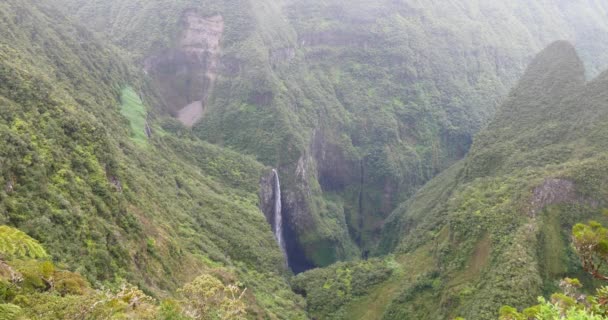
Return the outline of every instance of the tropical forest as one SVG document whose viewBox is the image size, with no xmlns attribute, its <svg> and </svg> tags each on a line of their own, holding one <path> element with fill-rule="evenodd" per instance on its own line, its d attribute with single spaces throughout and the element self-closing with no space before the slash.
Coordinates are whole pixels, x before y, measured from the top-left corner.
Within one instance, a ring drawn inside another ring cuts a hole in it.
<svg viewBox="0 0 608 320">
<path fill-rule="evenodd" d="M 608 0 L 0 0 L 0 320 L 129 320 L 608 320 Z"/>
</svg>

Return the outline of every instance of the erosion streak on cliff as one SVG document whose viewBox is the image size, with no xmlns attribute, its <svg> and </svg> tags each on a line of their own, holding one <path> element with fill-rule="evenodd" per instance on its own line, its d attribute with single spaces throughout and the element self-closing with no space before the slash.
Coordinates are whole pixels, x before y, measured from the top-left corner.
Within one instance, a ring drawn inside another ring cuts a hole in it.
<svg viewBox="0 0 608 320">
<path fill-rule="evenodd" d="M 169 112 L 185 125 L 191 127 L 199 121 L 203 116 L 217 76 L 218 67 L 220 63 L 221 41 L 224 30 L 224 19 L 220 14 L 209 17 L 202 17 L 195 11 L 185 11 L 182 21 L 183 29 L 177 47 L 170 49 L 146 59 L 145 64 L 145 69 L 152 77 L 158 87 Z"/>
</svg>

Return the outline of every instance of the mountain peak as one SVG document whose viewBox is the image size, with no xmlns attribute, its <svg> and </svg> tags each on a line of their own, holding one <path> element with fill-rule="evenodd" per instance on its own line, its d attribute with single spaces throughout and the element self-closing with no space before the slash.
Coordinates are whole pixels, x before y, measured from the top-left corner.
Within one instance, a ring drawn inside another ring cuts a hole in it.
<svg viewBox="0 0 608 320">
<path fill-rule="evenodd" d="M 585 85 L 585 68 L 574 47 L 568 41 L 556 41 L 535 56 L 518 84 L 512 91 L 506 102 L 500 107 L 494 120 L 490 122 L 487 128 L 479 133 L 467 160 L 469 174 L 473 177 L 498 172 L 500 167 L 507 166 L 502 162 L 507 161 L 508 155 L 497 157 L 500 152 L 499 145 L 506 149 L 518 139 L 524 139 L 518 145 L 519 149 L 530 148 L 540 148 L 553 140 L 534 139 L 530 137 L 544 137 L 546 128 L 538 124 L 546 122 L 549 118 L 557 122 L 563 122 L 566 116 L 570 112 L 568 104 L 564 104 L 565 98 L 576 96 Z M 488 157 L 495 157 L 488 166 Z"/>
<path fill-rule="evenodd" d="M 517 123 L 517 126 L 526 126 L 521 118 L 542 120 L 549 113 L 556 113 L 563 99 L 574 94 L 586 84 L 585 69 L 584 65 L 573 45 L 566 41 L 556 41 L 537 54 L 526 70 L 518 84 L 512 91 L 509 98 L 499 110 L 494 120 L 490 123 L 490 127 L 502 128 L 508 123 Z"/>
<path fill-rule="evenodd" d="M 550 96 L 562 98 L 573 88 L 577 88 L 585 84 L 585 67 L 576 50 L 570 42 L 566 41 L 555 41 L 538 54 L 530 64 L 515 91 L 519 95 L 522 93 L 527 96 Z"/>
<path fill-rule="evenodd" d="M 579 73 L 584 73 L 584 67 L 574 46 L 568 41 L 561 40 L 553 42 L 549 45 L 536 56 L 530 65 L 531 68 L 542 66 L 555 68 L 560 67 L 575 67 Z"/>
</svg>

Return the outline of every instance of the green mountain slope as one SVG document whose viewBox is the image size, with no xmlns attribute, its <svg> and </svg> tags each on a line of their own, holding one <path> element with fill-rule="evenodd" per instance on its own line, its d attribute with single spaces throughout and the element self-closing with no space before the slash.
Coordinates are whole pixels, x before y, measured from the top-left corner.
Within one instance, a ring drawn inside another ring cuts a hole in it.
<svg viewBox="0 0 608 320">
<path fill-rule="evenodd" d="M 464 316 L 469 319 L 493 319 L 500 305 L 527 306 L 539 295 L 554 291 L 557 279 L 567 275 L 578 275 L 592 287 L 592 281 L 583 276 L 566 238 L 572 224 L 606 212 L 606 131 L 608 75 L 596 73 L 607 63 L 608 7 L 597 1 L 531 3 L 527 1 L 496 2 L 459 0 L 427 3 L 412 1 L 178 0 L 174 1 L 8 0 L 0 4 L 0 182 L 0 224 L 15 227 L 41 243 L 62 275 L 65 268 L 77 287 L 94 291 L 87 299 L 99 299 L 105 293 L 88 288 L 119 288 L 127 281 L 167 304 L 146 306 L 158 311 L 193 292 L 176 290 L 200 275 L 199 283 L 234 287 L 246 302 L 249 319 L 442 319 Z M 20 293 L 64 299 L 47 278 L 56 274 L 45 261 L 6 261 L 0 255 L 0 311 L 45 308 Z M 300 275 L 291 278 L 273 234 L 274 183 L 271 168 L 279 170 L 289 268 Z M 24 284 L 14 285 L 10 268 L 34 273 Z M 571 39 L 574 45 L 557 41 L 538 55 L 524 73 L 533 53 L 555 39 Z M 507 95 L 509 89 L 522 74 L 519 84 Z"/>
<path fill-rule="evenodd" d="M 487 121 L 536 51 L 556 39 L 571 39 L 583 51 L 589 70 L 596 70 L 605 64 L 603 41 L 608 31 L 605 5 L 592 1 L 576 3 L 558 1 L 543 4 L 526 1 L 503 3 L 480 1 L 452 1 L 437 3 L 423 3 L 412 1 L 249 1 L 245 0 L 165 1 L 116 1 L 54 0 L 84 23 L 127 51 L 145 69 L 160 97 L 160 111 L 183 120 L 199 138 L 251 155 L 264 164 L 278 168 L 282 182 L 290 264 L 297 271 L 367 254 L 375 246 L 383 219 L 428 180 L 463 157 L 471 144 L 473 134 Z"/>
<path fill-rule="evenodd" d="M 17 227 L 39 241 L 57 262 L 84 275 L 97 287 L 118 285 L 125 280 L 158 297 L 173 295 L 178 287 L 211 269 L 223 268 L 247 288 L 251 314 L 266 318 L 281 319 L 305 318 L 298 299 L 290 290 L 286 282 L 282 256 L 263 214 L 258 208 L 258 178 L 269 169 L 251 158 L 203 142 L 184 132 L 169 121 L 159 121 L 150 105 L 156 103 L 148 85 L 120 56 L 120 51 L 104 44 L 84 28 L 73 24 L 46 1 L 11 1 L 0 3 L 0 186 L 0 223 Z"/>
<path fill-rule="evenodd" d="M 432 180 L 411 199 L 392 214 L 385 225 L 380 252 L 394 252 L 395 257 L 386 261 L 393 266 L 393 275 L 382 284 L 369 287 L 368 291 L 342 300 L 339 310 L 350 319 L 365 318 L 352 316 L 360 305 L 374 305 L 370 318 L 397 319 L 411 318 L 442 319 L 460 316 L 470 319 L 495 319 L 499 308 L 506 303 L 521 307 L 534 303 L 537 296 L 554 292 L 560 279 L 566 276 L 582 278 L 591 288 L 595 285 L 583 271 L 570 245 L 569 233 L 574 224 L 591 218 L 605 220 L 606 196 L 608 177 L 605 122 L 608 115 L 607 74 L 603 73 L 590 82 L 585 82 L 585 70 L 573 47 L 566 42 L 556 42 L 539 54 L 499 110 L 495 119 L 477 135 L 470 153 L 466 158 Z M 305 272 L 299 281 L 311 284 L 301 290 L 307 293 L 314 292 L 315 286 L 307 277 L 318 276 Z M 348 318 L 330 313 L 320 312 L 318 318 Z M 309 305 L 310 310 L 321 310 L 324 303 Z"/>
</svg>

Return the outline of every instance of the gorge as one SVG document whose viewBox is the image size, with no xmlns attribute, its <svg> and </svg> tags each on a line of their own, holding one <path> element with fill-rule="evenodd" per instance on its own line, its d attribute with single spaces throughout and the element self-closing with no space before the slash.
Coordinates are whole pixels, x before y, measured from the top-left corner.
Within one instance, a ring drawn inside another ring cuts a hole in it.
<svg viewBox="0 0 608 320">
<path fill-rule="evenodd" d="M 598 0 L 497 1 L 477 0 L 430 1 L 394 0 L 0 0 L 0 211 L 0 315 L 15 314 L 10 320 L 33 319 L 295 319 L 496 319 L 503 304 L 520 310 L 559 291 L 560 279 L 577 277 L 587 294 L 602 286 L 584 271 L 571 243 L 573 226 L 591 219 L 607 224 L 608 164 L 608 80 L 608 5 Z"/>
</svg>

